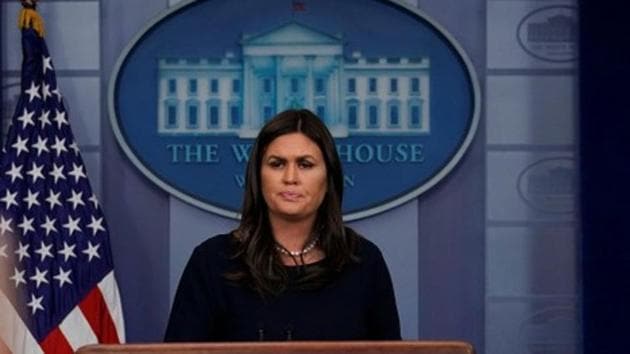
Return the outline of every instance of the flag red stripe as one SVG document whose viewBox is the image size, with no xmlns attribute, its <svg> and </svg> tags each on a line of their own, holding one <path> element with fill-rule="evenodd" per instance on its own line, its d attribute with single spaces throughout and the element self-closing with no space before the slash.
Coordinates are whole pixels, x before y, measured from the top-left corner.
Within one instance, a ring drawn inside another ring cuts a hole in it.
<svg viewBox="0 0 630 354">
<path fill-rule="evenodd" d="M 111 315 L 99 288 L 95 286 L 79 305 L 80 309 L 90 325 L 93 331 L 98 339 L 99 343 L 111 343 L 115 344 L 120 343 L 116 329 Z"/>
<path fill-rule="evenodd" d="M 0 339 L 0 354 L 10 354 L 11 352 L 10 350 L 1 338 Z"/>
<path fill-rule="evenodd" d="M 69 343 L 59 328 L 58 327 L 51 331 L 48 335 L 40 344 L 41 347 L 44 353 L 49 354 L 70 354 L 74 353 Z"/>
</svg>

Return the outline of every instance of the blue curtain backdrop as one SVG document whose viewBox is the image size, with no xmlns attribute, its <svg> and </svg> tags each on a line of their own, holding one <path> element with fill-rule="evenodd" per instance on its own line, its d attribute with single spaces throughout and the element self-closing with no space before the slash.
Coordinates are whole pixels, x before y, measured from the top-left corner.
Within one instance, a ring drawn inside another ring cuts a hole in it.
<svg viewBox="0 0 630 354">
<path fill-rule="evenodd" d="M 581 24 L 580 54 L 581 176 L 583 283 L 583 353 L 625 353 L 629 352 L 627 337 L 629 332 L 630 298 L 630 239 L 628 229 L 630 205 L 630 108 L 627 88 L 630 77 L 630 48 L 627 43 L 629 31 L 627 5 L 623 2 L 598 2 L 582 0 L 580 4 Z"/>
</svg>

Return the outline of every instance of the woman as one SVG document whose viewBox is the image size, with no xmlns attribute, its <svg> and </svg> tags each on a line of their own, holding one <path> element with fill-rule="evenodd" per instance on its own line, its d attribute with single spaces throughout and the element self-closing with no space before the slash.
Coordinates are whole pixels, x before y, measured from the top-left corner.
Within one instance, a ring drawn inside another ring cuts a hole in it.
<svg viewBox="0 0 630 354">
<path fill-rule="evenodd" d="M 248 163 L 241 222 L 238 228 L 229 234 L 213 237 L 196 247 L 182 275 L 172 309 L 165 337 L 165 341 L 344 340 L 369 340 L 400 339 L 399 321 L 390 276 L 380 251 L 375 245 L 343 225 L 341 211 L 343 188 L 342 168 L 332 137 L 320 119 L 308 110 L 289 110 L 279 114 L 262 128 L 255 143 Z"/>
</svg>

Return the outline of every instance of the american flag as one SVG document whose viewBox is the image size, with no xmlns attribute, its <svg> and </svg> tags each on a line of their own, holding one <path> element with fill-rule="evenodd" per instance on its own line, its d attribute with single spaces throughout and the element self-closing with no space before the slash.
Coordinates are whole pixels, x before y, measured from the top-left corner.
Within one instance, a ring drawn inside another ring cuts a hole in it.
<svg viewBox="0 0 630 354">
<path fill-rule="evenodd" d="M 22 29 L 23 62 L 21 76 L 21 92 L 0 160 L 0 327 L 0 352 L 4 346 L 14 353 L 72 353 L 82 345 L 96 343 L 118 343 L 124 341 L 124 327 L 121 304 L 114 273 L 107 226 L 101 209 L 88 181 L 78 146 L 73 136 L 63 101 L 56 82 L 55 71 L 44 40 L 34 29 Z"/>
</svg>

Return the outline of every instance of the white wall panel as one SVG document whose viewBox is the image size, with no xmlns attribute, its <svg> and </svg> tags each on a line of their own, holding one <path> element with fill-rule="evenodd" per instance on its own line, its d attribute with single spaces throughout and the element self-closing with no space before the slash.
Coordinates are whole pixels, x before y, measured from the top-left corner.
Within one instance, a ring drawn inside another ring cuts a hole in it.
<svg viewBox="0 0 630 354">
<path fill-rule="evenodd" d="M 486 308 L 486 354 L 533 353 L 580 353 L 576 328 L 578 323 L 576 310 L 577 306 L 576 301 L 570 298 L 539 298 L 530 300 L 501 300 L 491 301 Z"/>
<path fill-rule="evenodd" d="M 564 8 L 575 6 L 575 1 L 487 1 L 487 66 L 492 69 L 523 68 L 576 68 L 577 42 L 538 42 L 529 39 L 528 25 L 548 23 L 555 15 L 572 14 L 567 17 L 574 22 L 575 29 L 577 33 L 577 12 Z"/>
<path fill-rule="evenodd" d="M 577 113 L 577 95 L 576 78 L 569 76 L 488 76 L 486 90 L 487 144 L 571 145 L 575 143 L 575 128 Z"/>
<path fill-rule="evenodd" d="M 103 201 L 101 190 L 102 192 L 101 158 L 101 153 L 97 151 L 93 152 L 81 151 L 81 156 L 84 162 L 85 168 L 91 186 L 99 201 Z"/>
<path fill-rule="evenodd" d="M 573 221 L 574 217 L 577 182 L 576 173 L 576 167 L 571 153 L 531 152 L 510 152 L 496 151 L 487 153 L 487 219 L 492 222 L 519 221 Z"/>
<path fill-rule="evenodd" d="M 64 98 L 64 105 L 68 113 L 75 139 L 80 146 L 89 145 L 100 145 L 101 105 L 100 79 L 96 77 L 58 77 L 57 83 L 60 91 Z"/>
<path fill-rule="evenodd" d="M 173 6 L 178 4 L 182 2 L 183 1 L 185 0 L 168 0 L 168 4 L 169 6 Z"/>
<path fill-rule="evenodd" d="M 486 289 L 487 296 L 565 295 L 573 296 L 577 290 L 576 276 L 577 272 L 576 257 L 576 238 L 574 228 L 565 226 L 546 226 L 542 227 L 492 227 L 487 230 L 486 270 L 487 268 Z"/>
</svg>

